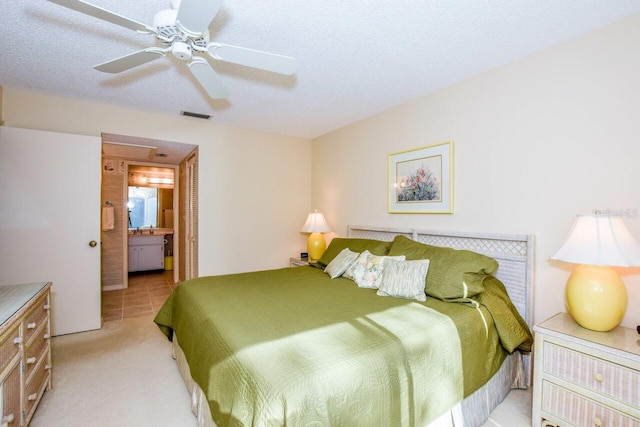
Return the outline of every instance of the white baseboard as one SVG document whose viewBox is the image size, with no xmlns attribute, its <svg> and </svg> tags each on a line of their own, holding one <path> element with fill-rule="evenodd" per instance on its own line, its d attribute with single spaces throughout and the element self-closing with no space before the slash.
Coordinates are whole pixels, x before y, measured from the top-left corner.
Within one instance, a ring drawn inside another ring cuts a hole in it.
<svg viewBox="0 0 640 427">
<path fill-rule="evenodd" d="M 128 287 L 123 284 L 120 284 L 116 285 L 111 285 L 101 287 L 102 291 L 112 291 L 116 290 L 127 289 L 127 288 Z"/>
</svg>

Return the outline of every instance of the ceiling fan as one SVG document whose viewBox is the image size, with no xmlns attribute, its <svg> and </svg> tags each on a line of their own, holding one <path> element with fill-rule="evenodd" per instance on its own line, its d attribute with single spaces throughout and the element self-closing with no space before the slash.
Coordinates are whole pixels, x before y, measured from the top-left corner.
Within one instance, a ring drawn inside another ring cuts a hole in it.
<svg viewBox="0 0 640 427">
<path fill-rule="evenodd" d="M 170 9 L 160 11 L 155 14 L 152 27 L 80 0 L 49 0 L 49 1 L 71 9 L 144 34 L 154 34 L 162 47 L 150 47 L 95 66 L 96 70 L 108 73 L 119 73 L 155 60 L 171 53 L 177 58 L 185 62 L 191 72 L 210 97 L 216 99 L 226 98 L 229 94 L 221 79 L 206 59 L 199 55 L 207 54 L 213 59 L 255 68 L 286 75 L 294 74 L 296 66 L 296 59 L 286 56 L 210 41 L 208 27 L 225 0 L 170 0 Z"/>
</svg>

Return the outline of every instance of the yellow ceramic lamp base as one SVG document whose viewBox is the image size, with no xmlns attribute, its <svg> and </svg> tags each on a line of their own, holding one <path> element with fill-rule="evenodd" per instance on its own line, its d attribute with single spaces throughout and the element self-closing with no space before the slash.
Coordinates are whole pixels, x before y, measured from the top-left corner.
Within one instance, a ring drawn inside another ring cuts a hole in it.
<svg viewBox="0 0 640 427">
<path fill-rule="evenodd" d="M 628 301 L 627 292 L 624 284 L 615 270 L 610 267 L 587 265 L 578 265 L 569 278 L 566 287 L 566 295 L 569 311 L 578 324 L 588 329 L 599 331 L 608 331 L 616 327 L 623 319 Z"/>
<path fill-rule="evenodd" d="M 309 257 L 313 260 L 317 260 L 321 258 L 326 249 L 326 243 L 324 238 L 322 234 L 317 232 L 313 232 L 315 233 L 311 233 L 308 239 L 308 248 L 307 246 Z"/>
</svg>

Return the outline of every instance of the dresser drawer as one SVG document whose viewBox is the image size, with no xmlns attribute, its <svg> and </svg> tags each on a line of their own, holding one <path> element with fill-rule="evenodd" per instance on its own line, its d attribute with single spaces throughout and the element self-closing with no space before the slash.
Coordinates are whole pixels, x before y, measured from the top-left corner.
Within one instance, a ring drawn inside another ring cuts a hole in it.
<svg viewBox="0 0 640 427">
<path fill-rule="evenodd" d="M 27 343 L 33 334 L 48 317 L 49 311 L 49 306 L 48 293 L 46 293 L 35 302 L 32 310 L 25 316 L 24 323 L 24 342 Z"/>
<path fill-rule="evenodd" d="M 640 427 L 640 420 L 635 419 L 621 413 L 570 391 L 547 381 L 543 381 L 542 400 L 542 410 L 550 414 L 575 426 L 614 427 Z"/>
<path fill-rule="evenodd" d="M 24 405 L 25 421 L 28 423 L 38 402 L 42 396 L 50 378 L 50 367 L 45 357 L 36 364 L 34 375 L 29 383 L 28 381 L 25 385 Z"/>
<path fill-rule="evenodd" d="M 640 401 L 640 372 L 631 370 L 622 366 L 591 356 L 581 352 L 545 341 L 544 347 L 543 371 L 547 373 L 572 383 L 592 390 L 630 405 L 637 406 Z"/>
<path fill-rule="evenodd" d="M 28 380 L 37 364 L 41 359 L 43 355 L 48 353 L 50 346 L 49 348 L 50 335 L 46 324 L 42 324 L 40 329 L 35 332 L 33 339 L 25 350 L 25 378 Z"/>
<path fill-rule="evenodd" d="M 19 338 L 20 336 L 19 323 L 16 323 L 15 326 L 4 334 L 3 335 L 0 342 L 0 373 L 4 370 L 18 353 L 20 349 L 20 342 Z"/>
</svg>

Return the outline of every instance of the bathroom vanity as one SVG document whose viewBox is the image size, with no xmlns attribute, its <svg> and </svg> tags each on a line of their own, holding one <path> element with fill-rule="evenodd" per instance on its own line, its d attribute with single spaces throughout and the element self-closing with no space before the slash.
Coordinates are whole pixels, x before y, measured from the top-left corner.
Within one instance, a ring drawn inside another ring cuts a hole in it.
<svg viewBox="0 0 640 427">
<path fill-rule="evenodd" d="M 130 234 L 128 237 L 128 271 L 132 272 L 164 269 L 164 242 L 165 238 L 164 234 Z"/>
</svg>

